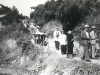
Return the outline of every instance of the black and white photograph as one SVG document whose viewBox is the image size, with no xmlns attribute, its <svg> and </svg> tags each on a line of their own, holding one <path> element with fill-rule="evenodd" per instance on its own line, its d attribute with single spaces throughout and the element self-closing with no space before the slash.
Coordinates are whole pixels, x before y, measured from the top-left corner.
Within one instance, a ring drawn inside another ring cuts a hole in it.
<svg viewBox="0 0 100 75">
<path fill-rule="evenodd" d="M 100 75 L 100 0 L 0 0 L 0 75 Z"/>
</svg>

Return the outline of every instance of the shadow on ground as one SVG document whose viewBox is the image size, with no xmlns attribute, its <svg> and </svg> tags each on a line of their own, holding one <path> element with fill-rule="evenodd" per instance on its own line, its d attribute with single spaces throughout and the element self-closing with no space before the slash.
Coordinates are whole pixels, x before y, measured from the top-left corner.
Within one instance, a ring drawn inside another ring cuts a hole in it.
<svg viewBox="0 0 100 75">
<path fill-rule="evenodd" d="M 10 75 L 12 74 L 0 73 L 0 75 Z"/>
</svg>

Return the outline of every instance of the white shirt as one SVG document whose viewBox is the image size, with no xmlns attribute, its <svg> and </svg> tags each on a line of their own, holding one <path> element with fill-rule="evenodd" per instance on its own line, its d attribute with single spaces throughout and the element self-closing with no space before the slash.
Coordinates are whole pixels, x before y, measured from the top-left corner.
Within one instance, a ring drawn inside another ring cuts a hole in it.
<svg viewBox="0 0 100 75">
<path fill-rule="evenodd" d="M 67 43 L 67 36 L 65 34 L 61 34 L 59 38 L 60 45 L 66 45 Z"/>
<path fill-rule="evenodd" d="M 54 36 L 54 40 L 57 41 L 59 41 L 59 37 L 57 37 L 58 33 L 60 37 L 61 33 L 60 31 L 54 31 L 54 35 L 52 36 Z"/>
<path fill-rule="evenodd" d="M 89 38 L 89 33 L 88 32 L 84 30 L 88 38 Z"/>
<path fill-rule="evenodd" d="M 90 35 L 92 39 L 96 39 L 97 36 L 95 32 L 93 30 L 92 32 L 91 30 Z"/>
<path fill-rule="evenodd" d="M 92 40 L 91 39 L 91 44 L 96 44 L 97 35 L 96 34 L 94 31 L 91 31 L 90 34 L 90 36 Z"/>
</svg>

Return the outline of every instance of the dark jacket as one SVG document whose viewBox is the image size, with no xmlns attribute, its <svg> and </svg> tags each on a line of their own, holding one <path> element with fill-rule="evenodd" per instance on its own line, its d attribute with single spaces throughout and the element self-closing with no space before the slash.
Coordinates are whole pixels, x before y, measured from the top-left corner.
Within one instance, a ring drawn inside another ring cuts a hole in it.
<svg viewBox="0 0 100 75">
<path fill-rule="evenodd" d="M 71 34 L 67 34 L 67 43 L 69 44 L 71 44 L 75 41 L 71 40 L 73 39 L 73 35 Z"/>
<path fill-rule="evenodd" d="M 88 38 L 84 30 L 83 32 L 82 30 L 81 35 L 81 44 L 84 45 L 88 45 L 90 42 L 90 38 Z"/>
</svg>

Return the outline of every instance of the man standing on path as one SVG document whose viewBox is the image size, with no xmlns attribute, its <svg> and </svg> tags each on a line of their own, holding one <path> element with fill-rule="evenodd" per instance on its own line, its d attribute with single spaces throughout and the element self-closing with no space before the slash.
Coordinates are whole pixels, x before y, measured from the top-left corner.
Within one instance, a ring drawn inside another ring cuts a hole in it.
<svg viewBox="0 0 100 75">
<path fill-rule="evenodd" d="M 61 34 L 61 33 L 58 27 L 56 27 L 56 31 L 54 31 L 54 36 L 55 46 L 58 51 L 59 49 L 59 45 L 60 45 L 59 41 L 59 37 Z"/>
<path fill-rule="evenodd" d="M 92 26 L 92 29 L 90 33 L 91 43 L 92 49 L 91 53 L 92 51 L 91 55 L 93 59 L 95 58 L 96 46 L 97 35 L 96 32 L 96 26 Z"/>
<path fill-rule="evenodd" d="M 84 28 L 84 29 L 81 33 L 81 44 L 83 45 L 84 49 L 84 53 L 82 57 L 82 59 L 87 61 L 90 62 L 89 51 L 90 40 L 89 31 L 88 32 L 89 28 L 89 25 L 85 25 Z"/>
<path fill-rule="evenodd" d="M 73 48 L 74 44 L 73 46 L 74 39 L 73 38 L 72 31 L 68 31 L 67 37 L 68 49 L 68 57 L 73 58 Z"/>
</svg>

